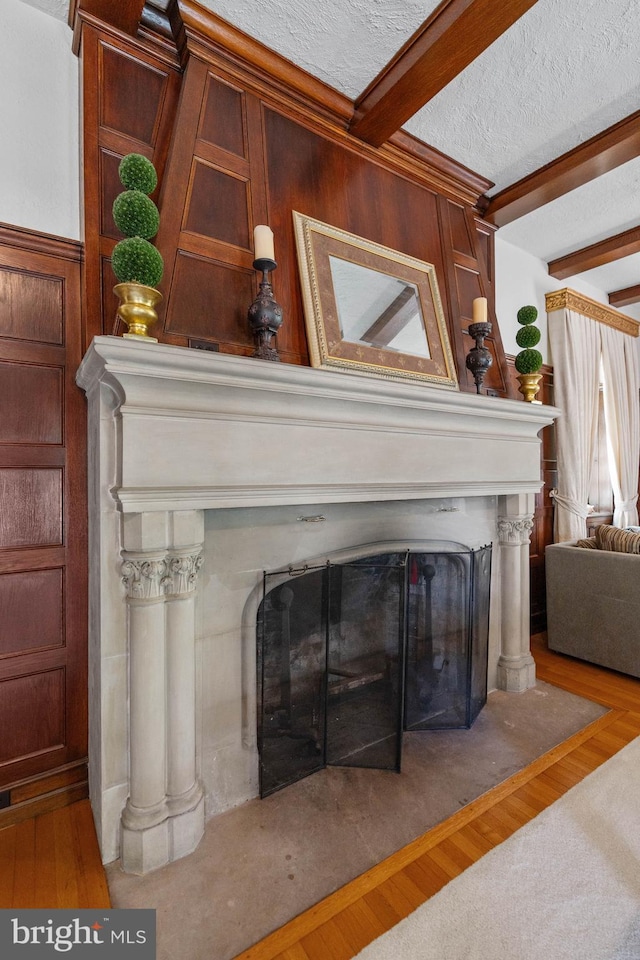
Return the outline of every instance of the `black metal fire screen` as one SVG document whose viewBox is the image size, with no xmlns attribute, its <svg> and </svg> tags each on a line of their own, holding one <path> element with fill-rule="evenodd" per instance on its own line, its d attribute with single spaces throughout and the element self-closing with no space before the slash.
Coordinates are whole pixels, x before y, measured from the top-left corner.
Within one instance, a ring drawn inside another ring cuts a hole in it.
<svg viewBox="0 0 640 960">
<path fill-rule="evenodd" d="M 473 550 L 455 545 L 455 549 L 435 552 L 390 552 L 343 563 L 264 574 L 264 597 L 258 611 L 258 746 L 260 758 L 260 792 L 263 797 L 330 764 L 400 770 L 403 732 L 471 726 L 486 701 L 491 546 Z"/>
</svg>

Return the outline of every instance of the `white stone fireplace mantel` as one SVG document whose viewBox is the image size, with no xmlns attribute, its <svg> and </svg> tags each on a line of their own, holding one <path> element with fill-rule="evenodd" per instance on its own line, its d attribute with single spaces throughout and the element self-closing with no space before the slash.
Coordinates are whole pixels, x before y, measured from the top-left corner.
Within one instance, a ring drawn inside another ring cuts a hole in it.
<svg viewBox="0 0 640 960">
<path fill-rule="evenodd" d="M 416 525 L 417 537 L 433 536 L 429 503 L 444 516 L 454 498 L 464 498 L 474 516 L 477 504 L 496 504 L 485 523 L 495 547 L 491 629 L 497 640 L 496 684 L 508 690 L 524 690 L 536 681 L 529 645 L 529 538 L 534 496 L 541 487 L 539 431 L 560 413 L 553 407 L 475 395 L 434 386 L 289 365 L 114 337 L 95 338 L 76 376 L 88 399 L 90 474 L 90 778 L 92 801 L 104 861 L 120 856 L 125 869 L 142 873 L 191 852 L 204 830 L 205 796 L 209 814 L 255 795 L 255 744 L 246 733 L 247 702 L 229 705 L 225 700 L 235 683 L 239 702 L 248 668 L 236 634 L 241 624 L 220 627 L 220 639 L 207 638 L 200 607 L 225 620 L 227 599 L 205 599 L 218 582 L 230 579 L 228 598 L 242 591 L 242 605 L 260 582 L 259 567 L 273 570 L 284 563 L 280 555 L 264 553 L 264 538 L 254 537 L 257 517 L 268 516 L 272 525 L 283 508 L 336 504 L 333 539 L 296 539 L 296 552 L 344 546 L 336 532 L 348 526 L 350 512 L 403 512 L 396 536 L 402 538 Z M 255 547 L 255 570 L 232 544 L 228 557 L 217 556 L 226 538 L 215 517 L 241 515 Z M 208 688 L 208 642 L 229 669 L 223 705 Z M 209 745 L 209 718 L 214 725 L 229 713 L 246 718 L 229 729 L 215 749 Z M 241 782 L 217 768 L 230 756 L 248 771 Z M 459 541 L 464 509 L 449 532 Z M 220 562 L 224 576 L 206 570 Z M 408 521 L 406 507 L 416 512 Z"/>
</svg>

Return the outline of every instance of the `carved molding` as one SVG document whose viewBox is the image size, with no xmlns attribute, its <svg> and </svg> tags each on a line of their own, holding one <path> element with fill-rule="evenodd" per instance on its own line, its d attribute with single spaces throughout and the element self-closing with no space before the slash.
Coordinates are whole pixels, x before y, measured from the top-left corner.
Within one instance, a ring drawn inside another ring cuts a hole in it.
<svg viewBox="0 0 640 960">
<path fill-rule="evenodd" d="M 194 591 L 196 587 L 198 573 L 202 567 L 204 560 L 201 552 L 192 552 L 188 554 L 175 554 L 167 556 L 169 575 L 167 579 L 166 592 L 172 595 L 188 594 Z"/>
<path fill-rule="evenodd" d="M 633 337 L 638 337 L 640 333 L 640 324 L 635 320 L 621 313 L 617 310 L 592 299 L 569 288 L 564 288 L 558 291 L 547 293 L 545 299 L 547 313 L 566 308 L 573 310 L 601 323 L 605 324 Z"/>
<path fill-rule="evenodd" d="M 165 557 L 154 556 L 156 557 L 125 557 L 121 566 L 122 580 L 127 590 L 127 598 L 132 599 L 156 599 L 164 595 L 167 578 L 167 561 Z"/>
<path fill-rule="evenodd" d="M 497 521 L 497 527 L 500 544 L 513 545 L 529 544 L 530 535 L 533 528 L 533 520 L 531 516 L 524 517 L 499 517 Z"/>
<path fill-rule="evenodd" d="M 125 555 L 121 568 L 122 580 L 127 590 L 127 598 L 149 600 L 162 598 L 166 595 L 174 596 L 191 593 L 195 590 L 198 574 L 203 564 L 203 556 L 199 549 L 191 548 L 189 552 L 181 553 L 169 552 L 165 555 L 149 557 L 130 557 Z"/>
</svg>

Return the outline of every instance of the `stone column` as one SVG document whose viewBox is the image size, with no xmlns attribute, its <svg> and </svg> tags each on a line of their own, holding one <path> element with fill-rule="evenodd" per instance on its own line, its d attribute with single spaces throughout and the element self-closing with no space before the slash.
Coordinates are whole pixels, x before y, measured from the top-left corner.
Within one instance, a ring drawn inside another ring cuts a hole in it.
<svg viewBox="0 0 640 960">
<path fill-rule="evenodd" d="M 164 585 L 167 569 L 166 554 L 135 554 L 125 552 L 122 568 L 123 580 L 127 588 L 129 647 L 129 720 L 130 776 L 129 796 L 122 817 L 122 840 L 121 859 L 124 870 L 141 874 L 168 861 L 167 807 L 166 803 L 165 685 Z"/>
<path fill-rule="evenodd" d="M 201 511 L 179 511 L 171 514 L 166 606 L 167 733 L 167 801 L 170 817 L 170 860 L 178 859 L 195 849 L 204 831 L 204 792 L 197 777 L 196 760 L 196 734 L 195 593 L 198 573 L 203 563 L 203 515 Z"/>
<path fill-rule="evenodd" d="M 513 692 L 520 692 L 535 686 L 535 663 L 530 651 L 530 582 L 529 543 L 533 522 L 533 495 L 513 495 L 499 498 L 498 537 L 500 555 L 501 591 L 501 652 L 497 667 L 499 688 Z"/>
<path fill-rule="evenodd" d="M 201 510 L 124 515 L 122 577 L 127 590 L 129 645 L 129 735 L 130 757 L 129 796 L 121 820 L 122 836 L 121 861 L 124 871 L 143 874 L 189 853 L 195 848 L 204 831 L 204 797 L 196 775 L 195 728 L 195 590 L 198 571 L 202 563 L 203 517 Z"/>
</svg>

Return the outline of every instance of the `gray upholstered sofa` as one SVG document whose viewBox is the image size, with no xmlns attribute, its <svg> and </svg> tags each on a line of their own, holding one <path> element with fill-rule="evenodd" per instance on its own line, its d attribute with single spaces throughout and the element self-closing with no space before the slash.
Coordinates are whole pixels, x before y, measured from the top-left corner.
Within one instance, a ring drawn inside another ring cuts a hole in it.
<svg viewBox="0 0 640 960">
<path fill-rule="evenodd" d="M 640 678 L 640 555 L 580 547 L 571 542 L 548 545 L 545 554 L 547 603 L 548 648 Z"/>
</svg>

